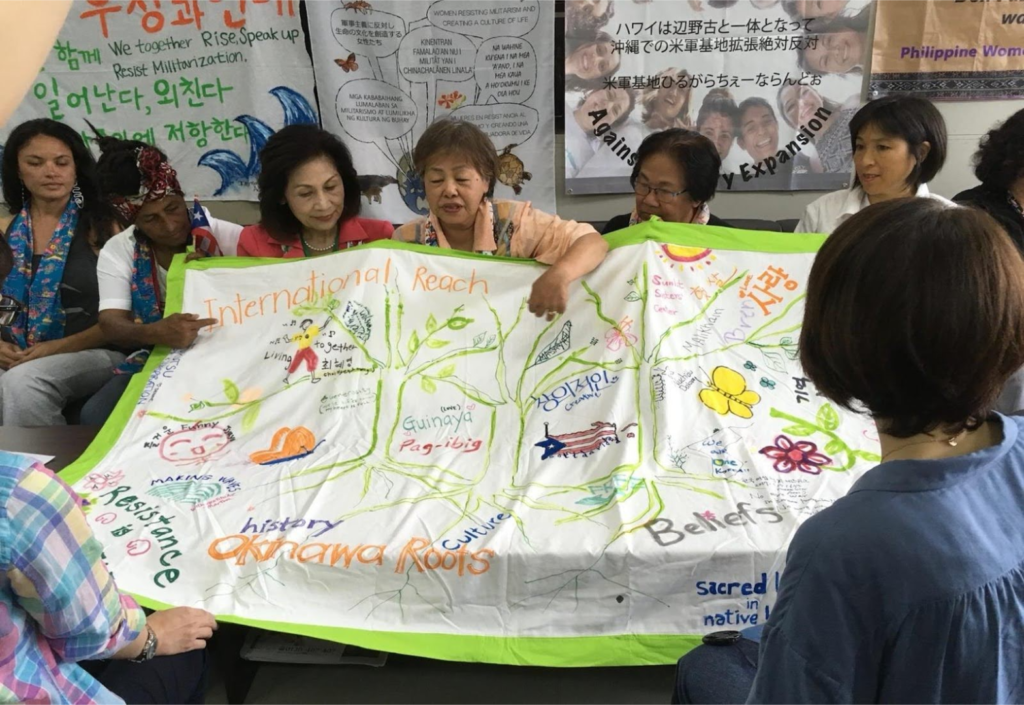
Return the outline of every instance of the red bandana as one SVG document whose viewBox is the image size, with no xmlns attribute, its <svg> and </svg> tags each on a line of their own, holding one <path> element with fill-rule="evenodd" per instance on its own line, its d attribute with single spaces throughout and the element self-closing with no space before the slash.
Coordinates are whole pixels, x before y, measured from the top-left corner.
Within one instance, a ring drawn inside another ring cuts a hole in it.
<svg viewBox="0 0 1024 705">
<path fill-rule="evenodd" d="M 149 146 L 140 148 L 137 152 L 137 167 L 140 174 L 140 192 L 133 196 L 125 196 L 115 195 L 111 197 L 112 204 L 127 223 L 133 223 L 140 208 L 146 203 L 159 200 L 169 195 L 184 195 L 178 180 L 176 172 L 157 150 Z"/>
</svg>

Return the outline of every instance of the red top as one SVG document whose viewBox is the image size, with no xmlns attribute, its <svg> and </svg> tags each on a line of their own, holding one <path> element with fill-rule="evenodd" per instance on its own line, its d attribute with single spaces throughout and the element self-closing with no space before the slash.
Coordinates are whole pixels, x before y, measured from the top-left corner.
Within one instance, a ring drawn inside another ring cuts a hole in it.
<svg viewBox="0 0 1024 705">
<path fill-rule="evenodd" d="M 244 227 L 239 237 L 237 252 L 238 256 L 273 258 L 302 258 L 304 254 L 302 244 L 298 236 L 287 243 L 273 239 L 259 223 Z M 346 249 L 377 240 L 390 239 L 393 232 L 393 224 L 382 220 L 358 218 L 345 219 L 339 230 L 339 249 Z"/>
</svg>

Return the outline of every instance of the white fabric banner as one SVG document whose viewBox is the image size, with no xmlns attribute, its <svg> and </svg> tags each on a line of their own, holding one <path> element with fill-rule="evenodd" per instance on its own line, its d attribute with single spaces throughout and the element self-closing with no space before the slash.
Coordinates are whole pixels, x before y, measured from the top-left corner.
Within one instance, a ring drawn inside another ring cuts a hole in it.
<svg viewBox="0 0 1024 705">
<path fill-rule="evenodd" d="M 341 136 L 352 151 L 361 180 L 365 215 L 401 223 L 427 212 L 423 182 L 413 170 L 412 151 L 420 135 L 433 120 L 448 116 L 473 122 L 490 135 L 500 156 L 495 197 L 528 200 L 541 210 L 555 213 L 553 109 L 553 2 L 537 0 L 491 0 L 471 3 L 458 0 L 376 0 L 368 2 L 316 2 L 307 4 L 314 60 L 325 128 Z"/>
<path fill-rule="evenodd" d="M 801 374 L 796 349 L 812 252 L 746 252 L 645 242 L 644 233 L 663 239 L 681 231 L 659 223 L 640 226 L 636 243 L 614 249 L 601 267 L 572 288 L 568 313 L 549 323 L 528 313 L 524 302 L 541 267 L 478 256 L 431 254 L 388 242 L 327 257 L 272 264 L 208 260 L 189 265 L 180 309 L 221 321 L 190 349 L 156 354 L 139 402 L 126 398 L 92 456 L 72 474 L 120 587 L 150 600 L 205 607 L 222 616 L 275 622 L 274 628 L 431 656 L 571 665 L 594 664 L 592 649 L 579 642 L 539 651 L 530 639 L 582 636 L 631 639 L 627 648 L 608 649 L 602 658 L 621 663 L 665 661 L 680 648 L 660 653 L 643 638 L 758 624 L 769 615 L 789 540 L 799 523 L 846 493 L 859 475 L 879 461 L 872 421 L 832 407 Z M 469 655 L 452 645 L 469 637 L 487 638 Z M 406 637 L 429 634 L 429 645 Z"/>
<path fill-rule="evenodd" d="M 230 200 L 255 200 L 255 186 L 260 167 L 258 153 L 271 134 L 287 124 L 318 121 L 313 88 L 313 72 L 305 49 L 298 0 L 232 2 L 215 0 L 90 2 L 75 0 L 54 47 L 27 97 L 0 133 L 4 141 L 15 126 L 30 118 L 49 117 L 70 124 L 91 144 L 92 133 L 86 119 L 104 134 L 145 141 L 167 153 L 188 196 Z"/>
</svg>

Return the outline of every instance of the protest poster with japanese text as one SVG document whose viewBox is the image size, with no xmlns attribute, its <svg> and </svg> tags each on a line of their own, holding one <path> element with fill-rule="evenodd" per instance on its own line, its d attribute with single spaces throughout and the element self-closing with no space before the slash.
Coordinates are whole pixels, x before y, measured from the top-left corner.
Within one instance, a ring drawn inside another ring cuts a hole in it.
<svg viewBox="0 0 1024 705">
<path fill-rule="evenodd" d="M 69 124 L 91 145 L 93 134 L 86 120 L 104 134 L 148 142 L 167 153 L 187 194 L 230 200 L 255 200 L 255 185 L 260 166 L 258 152 L 275 131 L 288 124 L 318 122 L 312 70 L 305 48 L 297 0 L 116 0 L 75 0 L 54 47 L 27 97 L 0 134 L 4 138 L 24 120 L 46 116 Z"/>
<path fill-rule="evenodd" d="M 565 157 L 567 194 L 631 192 L 629 180 L 641 141 L 650 134 L 674 127 L 693 129 L 710 138 L 723 162 L 717 190 L 832 190 L 848 186 L 853 166 L 848 124 L 861 103 L 866 62 L 870 51 L 868 31 L 873 0 L 702 0 L 645 2 L 640 0 L 567 0 L 565 23 Z"/>
<path fill-rule="evenodd" d="M 365 199 L 363 212 L 398 224 L 428 212 L 423 182 L 413 167 L 412 153 L 418 139 L 430 122 L 445 117 L 467 120 L 481 127 L 492 139 L 499 156 L 495 197 L 532 201 L 538 209 L 555 212 L 554 153 L 553 64 L 554 3 L 543 0 L 498 0 L 471 3 L 458 0 L 376 0 L 369 2 L 318 2 L 307 5 L 314 63 L 323 109 L 323 126 L 341 137 L 352 151 Z"/>
<path fill-rule="evenodd" d="M 1024 95 L 1024 4 L 954 0 L 902 0 L 880 3 L 875 27 L 871 69 L 870 96 L 875 97 L 892 93 L 911 93 L 925 98 L 963 101 L 1019 98 Z"/>
</svg>

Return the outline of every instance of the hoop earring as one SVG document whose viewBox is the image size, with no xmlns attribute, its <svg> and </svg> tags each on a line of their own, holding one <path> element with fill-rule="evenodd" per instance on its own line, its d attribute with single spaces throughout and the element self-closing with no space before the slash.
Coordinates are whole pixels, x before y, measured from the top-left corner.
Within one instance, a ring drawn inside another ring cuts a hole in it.
<svg viewBox="0 0 1024 705">
<path fill-rule="evenodd" d="M 76 206 L 80 209 L 84 206 L 85 201 L 84 196 L 76 180 L 72 189 L 71 194 L 71 199 L 75 202 Z"/>
</svg>

